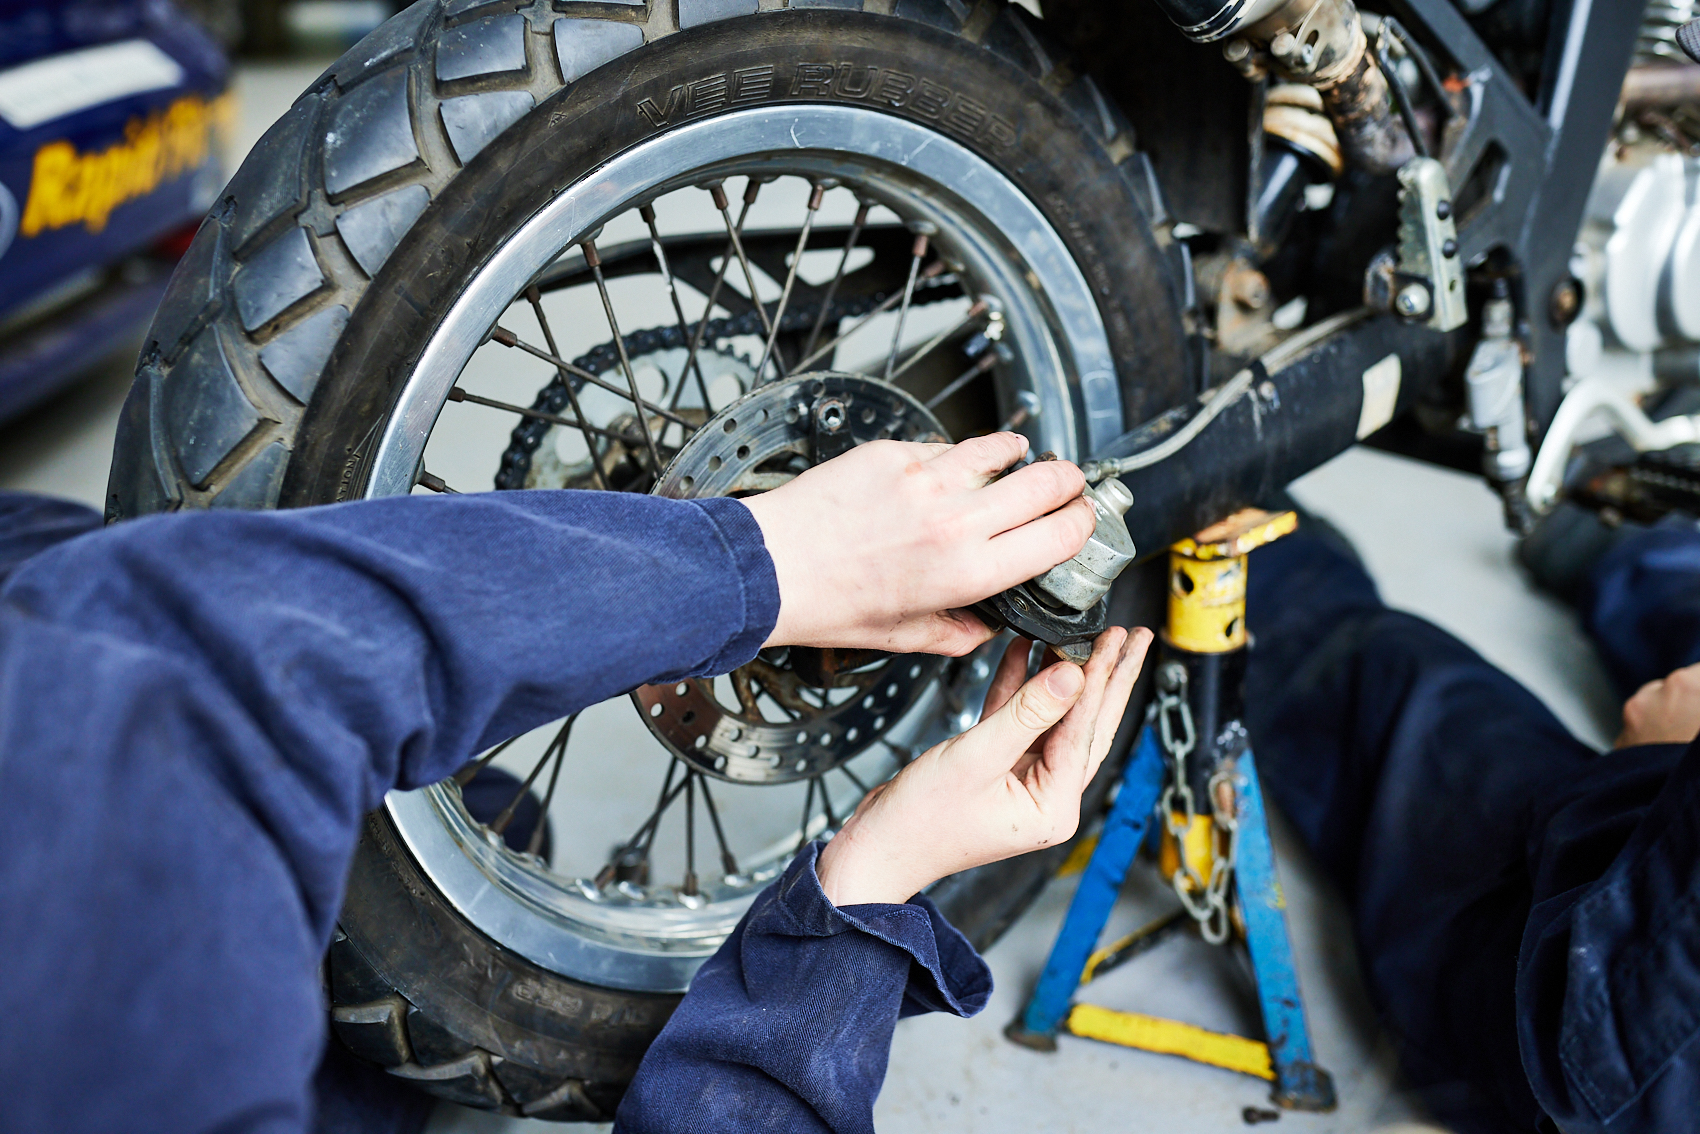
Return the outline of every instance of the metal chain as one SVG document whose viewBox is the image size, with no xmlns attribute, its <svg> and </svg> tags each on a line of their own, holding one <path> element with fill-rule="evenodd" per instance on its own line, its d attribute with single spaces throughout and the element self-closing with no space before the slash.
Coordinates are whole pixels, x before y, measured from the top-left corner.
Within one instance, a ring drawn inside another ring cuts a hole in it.
<svg viewBox="0 0 1700 1134">
<path fill-rule="evenodd" d="M 1227 831 L 1229 843 L 1226 857 L 1215 854 L 1212 839 L 1212 864 L 1208 879 L 1201 876 L 1188 859 L 1186 837 L 1197 815 L 1196 802 L 1188 780 L 1187 759 L 1196 746 L 1197 735 L 1187 698 L 1188 673 L 1180 663 L 1165 664 L 1152 712 L 1169 769 L 1169 777 L 1158 804 L 1160 818 L 1176 845 L 1178 866 L 1171 878 L 1172 887 L 1189 915 L 1199 923 L 1201 935 L 1210 944 L 1223 944 L 1231 931 L 1226 897 L 1237 859 L 1238 820 L 1221 809 L 1220 785 L 1232 783 L 1227 772 L 1217 772 L 1208 783 L 1213 820 L 1219 829 Z"/>
<path fill-rule="evenodd" d="M 1227 854 L 1215 857 L 1206 898 L 1214 919 L 1201 928 L 1205 940 L 1213 944 L 1223 944 L 1231 932 L 1227 895 L 1237 864 L 1238 828 L 1235 777 L 1229 769 L 1220 769 L 1212 776 L 1207 786 L 1211 801 L 1213 821 L 1218 831 L 1225 831 L 1227 835 Z"/>
</svg>

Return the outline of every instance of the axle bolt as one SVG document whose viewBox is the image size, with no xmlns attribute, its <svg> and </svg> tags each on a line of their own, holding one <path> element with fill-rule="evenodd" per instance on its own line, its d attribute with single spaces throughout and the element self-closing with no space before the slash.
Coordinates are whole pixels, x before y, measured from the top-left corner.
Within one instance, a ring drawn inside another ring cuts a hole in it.
<svg viewBox="0 0 1700 1134">
<path fill-rule="evenodd" d="M 1409 283 L 1400 289 L 1395 299 L 1395 310 L 1401 316 L 1407 318 L 1418 318 L 1427 314 L 1431 303 L 1428 289 L 1419 283 Z"/>
</svg>

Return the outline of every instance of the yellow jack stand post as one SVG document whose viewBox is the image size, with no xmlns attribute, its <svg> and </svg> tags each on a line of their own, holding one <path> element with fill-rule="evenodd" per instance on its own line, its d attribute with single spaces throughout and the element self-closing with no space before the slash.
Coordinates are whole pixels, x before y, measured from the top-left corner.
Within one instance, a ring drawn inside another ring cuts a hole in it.
<svg viewBox="0 0 1700 1134">
<path fill-rule="evenodd" d="M 1296 514 L 1245 511 L 1171 547 L 1168 618 L 1158 682 L 1160 690 L 1045 968 L 1022 1016 L 1005 1030 L 1011 1040 L 1042 1050 L 1054 1050 L 1058 1030 L 1142 1050 L 1170 1054 L 1273 1081 L 1272 1100 L 1285 1108 L 1326 1112 L 1336 1105 L 1331 1077 L 1314 1063 L 1254 759 L 1242 724 L 1247 554 L 1296 528 Z M 1213 943 L 1243 941 L 1253 963 L 1266 1040 L 1223 1034 L 1175 1021 L 1072 1002 L 1078 987 L 1191 922 Z M 1154 820 L 1162 821 L 1161 866 L 1184 905 L 1183 911 L 1101 951 L 1095 945 L 1134 857 Z"/>
</svg>

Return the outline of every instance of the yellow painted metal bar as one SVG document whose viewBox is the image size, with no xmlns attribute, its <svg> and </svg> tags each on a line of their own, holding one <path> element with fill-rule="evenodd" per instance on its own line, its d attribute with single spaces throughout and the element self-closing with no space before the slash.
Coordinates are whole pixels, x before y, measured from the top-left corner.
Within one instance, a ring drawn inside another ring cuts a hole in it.
<svg viewBox="0 0 1700 1134">
<path fill-rule="evenodd" d="M 1270 1080 L 1275 1077 L 1267 1045 L 1241 1036 L 1214 1032 L 1189 1024 L 1141 1014 L 1121 1012 L 1087 1004 L 1077 1004 L 1070 1011 L 1064 1026 L 1071 1034 L 1150 1052 L 1175 1055 L 1198 1062 Z"/>
<path fill-rule="evenodd" d="M 1170 579 L 1167 622 L 1167 639 L 1173 646 L 1195 653 L 1226 653 L 1242 648 L 1246 641 L 1245 621 L 1246 561 L 1244 556 L 1225 559 L 1197 560 L 1177 549 L 1170 553 Z"/>
<path fill-rule="evenodd" d="M 1099 837 L 1096 832 L 1079 840 L 1057 871 L 1056 876 L 1064 878 L 1079 874 L 1085 870 L 1097 846 Z"/>
<path fill-rule="evenodd" d="M 1184 835 L 1186 861 L 1200 878 L 1207 882 L 1218 854 L 1216 830 L 1211 814 L 1194 815 Z M 1165 880 L 1171 880 L 1180 867 L 1180 849 L 1174 836 L 1165 827 L 1160 838 L 1158 861 L 1159 870 Z"/>
</svg>

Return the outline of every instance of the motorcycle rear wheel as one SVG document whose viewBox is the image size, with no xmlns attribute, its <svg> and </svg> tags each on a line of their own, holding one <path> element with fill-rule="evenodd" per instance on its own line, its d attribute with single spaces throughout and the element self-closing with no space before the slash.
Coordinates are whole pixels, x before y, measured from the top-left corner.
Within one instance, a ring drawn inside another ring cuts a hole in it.
<svg viewBox="0 0 1700 1134">
<path fill-rule="evenodd" d="M 605 416 L 585 443 L 586 474 L 560 423 L 592 374 L 625 383 L 649 359 L 678 417 L 694 404 L 682 352 L 748 387 L 769 352 L 796 365 L 814 344 L 880 306 L 920 314 L 924 304 L 897 299 L 916 233 L 928 234 L 940 269 L 923 287 L 959 286 L 937 347 L 912 335 L 850 367 L 879 375 L 909 364 L 912 393 L 941 394 L 990 324 L 964 315 L 976 296 L 1000 317 L 995 362 L 938 407 L 956 436 L 1015 422 L 1041 447 L 1075 459 L 1188 395 L 1183 273 L 1147 168 L 1119 114 L 1047 48 L 1025 11 L 931 0 L 766 11 L 718 0 L 608 12 L 421 0 L 352 50 L 261 141 L 190 248 L 157 317 L 120 430 L 108 510 L 113 519 L 182 507 L 298 507 L 456 484 L 458 469 L 481 469 L 509 488 L 556 476 L 556 487 L 592 487 L 587 475 L 641 490 L 654 476 L 628 420 Z M 335 1032 L 351 1049 L 445 1099 L 563 1121 L 607 1119 L 693 968 L 742 907 L 729 898 L 683 947 L 657 929 L 631 949 L 603 948 L 613 931 L 530 889 L 551 873 L 480 838 L 451 787 L 393 798 L 368 819 L 328 966 Z M 700 353 L 688 347 L 694 321 L 660 304 L 569 364 L 550 338 L 540 391 L 499 455 L 449 437 L 475 357 L 503 351 L 492 330 L 552 287 L 589 286 L 581 242 L 594 232 L 617 293 L 645 251 L 633 210 L 692 195 L 719 181 L 732 196 L 814 186 L 872 204 L 871 264 L 834 277 L 843 287 L 796 280 L 794 318 L 766 336 L 750 287 L 774 310 L 800 214 L 786 227 L 748 229 L 753 268 L 664 236 L 686 284 L 725 272 L 724 318 Z M 980 947 L 1002 933 L 1068 851 L 1064 846 L 945 880 L 932 896 Z M 916 698 L 916 740 L 972 721 L 975 679 Z M 1155 590 L 1130 586 L 1118 596 L 1122 616 L 1143 616 Z M 625 882 L 641 910 L 663 901 L 646 882 Z M 496 908 L 467 896 L 489 882 L 505 903 Z M 844 367 L 848 343 L 809 368 Z M 1086 802 L 1101 802 L 1113 760 Z"/>
</svg>

